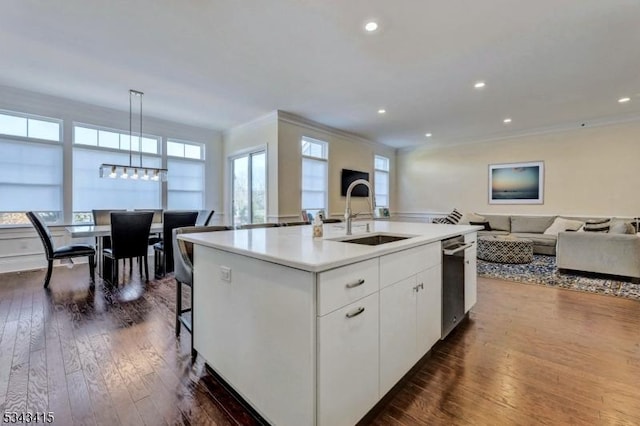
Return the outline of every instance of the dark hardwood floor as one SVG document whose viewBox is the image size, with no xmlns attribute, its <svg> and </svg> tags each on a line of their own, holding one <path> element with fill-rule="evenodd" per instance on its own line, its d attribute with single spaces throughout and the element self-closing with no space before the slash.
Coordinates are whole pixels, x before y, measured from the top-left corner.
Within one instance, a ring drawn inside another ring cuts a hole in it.
<svg viewBox="0 0 640 426">
<path fill-rule="evenodd" d="M 401 425 L 592 424 L 640 425 L 640 302 L 497 280 L 479 279 L 478 302 L 468 321 L 432 350 L 432 354 L 389 395 L 366 419 L 376 425 Z M 205 369 L 201 358 L 191 364 L 188 332 L 178 341 L 173 334 L 173 315 L 175 291 L 173 280 L 153 281 L 143 286 L 137 281 L 114 292 L 98 282 L 94 290 L 89 290 L 87 265 L 76 265 L 73 269 L 55 268 L 49 290 L 42 289 L 44 270 L 0 275 L 0 401 L 1 412 L 54 411 L 56 424 L 65 425 L 156 425 L 169 424 L 218 425 L 257 424 L 250 414 L 239 405 Z"/>
</svg>

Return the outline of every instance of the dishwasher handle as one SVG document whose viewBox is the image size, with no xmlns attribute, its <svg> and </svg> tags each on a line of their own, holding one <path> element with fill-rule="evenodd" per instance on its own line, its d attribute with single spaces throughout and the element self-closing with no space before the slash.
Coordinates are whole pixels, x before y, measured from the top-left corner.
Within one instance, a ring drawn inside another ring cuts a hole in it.
<svg viewBox="0 0 640 426">
<path fill-rule="evenodd" d="M 469 248 L 473 246 L 473 242 L 465 244 L 456 247 L 452 249 L 443 249 L 443 254 L 446 255 L 453 255 Z"/>
</svg>

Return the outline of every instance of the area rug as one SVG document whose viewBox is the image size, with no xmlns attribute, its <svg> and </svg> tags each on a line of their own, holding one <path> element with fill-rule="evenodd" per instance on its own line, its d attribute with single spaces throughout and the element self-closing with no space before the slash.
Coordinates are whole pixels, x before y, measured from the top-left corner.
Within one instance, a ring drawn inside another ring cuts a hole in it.
<svg viewBox="0 0 640 426">
<path fill-rule="evenodd" d="M 489 262 L 478 259 L 477 264 L 478 275 L 482 277 L 496 278 L 506 280 L 547 286 L 607 295 L 632 299 L 640 301 L 640 284 L 636 284 L 611 278 L 586 276 L 559 272 L 556 266 L 556 256 L 534 255 L 534 260 L 527 264 L 505 264 Z"/>
</svg>

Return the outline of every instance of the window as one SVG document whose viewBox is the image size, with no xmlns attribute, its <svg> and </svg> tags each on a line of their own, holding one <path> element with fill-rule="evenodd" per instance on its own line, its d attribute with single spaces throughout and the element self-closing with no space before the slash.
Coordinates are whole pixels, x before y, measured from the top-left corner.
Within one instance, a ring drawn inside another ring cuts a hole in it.
<svg viewBox="0 0 640 426">
<path fill-rule="evenodd" d="M 327 215 L 328 160 L 328 146 L 327 142 L 305 137 L 301 139 L 302 167 L 302 178 L 301 209 L 316 214 L 320 210 L 324 210 Z"/>
<path fill-rule="evenodd" d="M 167 157 L 168 155 L 167 167 L 169 171 L 168 188 L 168 209 L 191 210 L 202 210 L 204 207 L 204 184 L 205 178 L 204 149 L 204 145 L 191 142 L 187 142 L 174 140 L 167 140 Z"/>
<path fill-rule="evenodd" d="M 232 184 L 232 218 L 234 225 L 240 225 L 250 223 L 266 223 L 266 152 L 262 150 L 239 156 L 231 159 Z"/>
<path fill-rule="evenodd" d="M 118 164 L 127 164 L 131 162 L 134 167 L 142 162 L 143 167 L 161 167 L 159 137 L 143 136 L 141 144 L 137 137 L 133 137 L 131 143 L 132 158 L 129 149 L 129 133 L 83 125 L 74 125 L 73 165 L 73 222 L 78 223 L 88 222 L 92 220 L 91 209 L 162 209 L 161 192 L 161 184 L 153 181 L 140 181 L 133 184 L 129 181 L 118 179 L 104 179 L 99 177 L 98 170 L 101 163 Z M 142 144 L 142 160 L 139 149 Z"/>
<path fill-rule="evenodd" d="M 86 125 L 76 125 L 74 128 L 74 145 L 84 145 L 96 147 L 123 150 L 129 152 L 131 139 L 131 150 L 137 155 L 140 151 L 140 141 L 142 146 L 142 152 L 149 154 L 159 154 L 159 138 L 144 136 L 140 139 L 136 136 L 132 136 L 127 132 L 123 132 L 95 127 Z"/>
<path fill-rule="evenodd" d="M 62 222 L 62 207 L 63 151 L 61 142 L 61 121 L 53 119 L 3 111 L 0 115 L 0 183 L 0 225 L 27 224 L 28 220 L 23 213 L 31 210 L 41 212 L 43 217 L 48 223 Z"/>
<path fill-rule="evenodd" d="M 375 173 L 374 178 L 375 192 L 375 207 L 389 207 L 389 159 L 382 156 L 375 155 L 374 160 L 374 167 Z"/>
</svg>

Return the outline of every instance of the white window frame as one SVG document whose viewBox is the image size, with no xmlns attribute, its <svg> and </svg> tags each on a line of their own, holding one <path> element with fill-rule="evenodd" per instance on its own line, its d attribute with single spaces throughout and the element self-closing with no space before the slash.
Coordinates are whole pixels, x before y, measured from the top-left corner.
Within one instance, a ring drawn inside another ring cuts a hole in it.
<svg viewBox="0 0 640 426">
<path fill-rule="evenodd" d="M 267 145 L 263 145 L 238 151 L 227 157 L 227 161 L 229 173 L 229 197 L 230 201 L 229 206 L 229 223 L 235 226 L 234 219 L 234 160 L 244 157 L 249 157 L 248 174 L 249 178 L 248 197 L 248 204 L 251 210 L 253 205 L 252 194 L 252 155 L 265 154 L 265 224 L 269 221 L 268 213 L 269 187 L 269 168 L 268 164 L 269 160 Z M 253 212 L 250 210 L 249 217 L 253 217 Z"/>
<path fill-rule="evenodd" d="M 374 157 L 374 200 L 375 207 L 384 207 L 388 208 L 390 203 L 390 159 L 384 156 L 375 154 Z M 387 184 L 386 191 L 387 201 L 387 205 L 382 205 L 378 204 L 377 198 L 375 195 L 378 192 L 377 189 L 380 186 L 375 177 L 377 173 L 383 173 L 387 175 Z M 387 167 L 386 169 L 376 168 L 376 160 L 381 159 L 386 161 Z"/>
<path fill-rule="evenodd" d="M 329 214 L 328 195 L 329 149 L 329 143 L 325 141 L 310 137 L 303 136 L 300 143 L 301 167 L 300 187 L 301 189 L 300 196 L 301 210 L 315 212 L 323 210 L 327 218 Z M 303 192 L 304 192 L 302 167 L 305 159 L 318 162 L 323 163 L 326 171 L 326 178 L 324 184 L 324 206 L 310 207 L 306 207 L 302 206 Z M 320 144 L 323 146 L 324 156 L 321 157 L 303 154 L 303 144 L 306 142 Z"/>
</svg>

